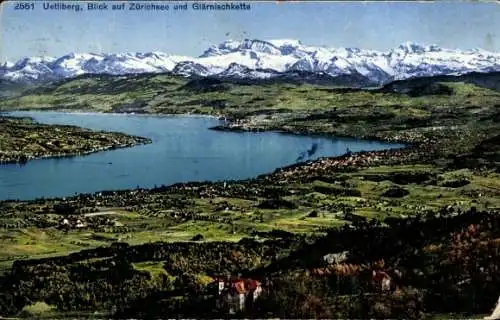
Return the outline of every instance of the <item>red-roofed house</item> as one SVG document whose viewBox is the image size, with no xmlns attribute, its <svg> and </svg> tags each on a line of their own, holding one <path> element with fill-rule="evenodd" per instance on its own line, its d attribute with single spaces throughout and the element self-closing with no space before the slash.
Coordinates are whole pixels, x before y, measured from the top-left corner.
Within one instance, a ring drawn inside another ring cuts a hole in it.
<svg viewBox="0 0 500 320">
<path fill-rule="evenodd" d="M 218 277 L 214 279 L 218 289 L 217 306 L 219 309 L 226 308 L 230 314 L 245 310 L 246 308 L 251 307 L 253 303 L 259 296 L 262 292 L 261 282 L 251 279 L 238 278 Z"/>
<path fill-rule="evenodd" d="M 375 283 L 377 287 L 383 291 L 390 291 L 391 289 L 391 284 L 392 280 L 390 276 L 384 271 L 380 270 L 374 270 L 373 272 L 373 276 L 372 278 Z"/>
</svg>

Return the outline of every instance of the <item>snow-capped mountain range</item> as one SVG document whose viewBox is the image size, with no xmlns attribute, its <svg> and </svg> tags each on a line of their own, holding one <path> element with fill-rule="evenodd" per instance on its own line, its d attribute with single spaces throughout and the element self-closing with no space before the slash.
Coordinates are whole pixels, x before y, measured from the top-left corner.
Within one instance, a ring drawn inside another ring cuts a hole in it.
<svg viewBox="0 0 500 320">
<path fill-rule="evenodd" d="M 409 42 L 404 43 L 393 49 L 384 52 L 354 48 L 330 48 L 306 45 L 297 40 L 252 40 L 246 39 L 242 41 L 227 41 L 209 48 L 198 57 L 171 55 L 160 52 L 102 54 L 88 53 L 72 53 L 59 57 L 32 57 L 22 59 L 14 63 L 6 62 L 0 65 L 0 78 L 17 82 L 53 80 L 72 77 L 83 74 L 110 74 L 114 75 L 167 72 L 187 76 L 212 76 L 245 79 L 265 79 L 284 75 L 288 73 L 307 72 L 330 77 L 353 76 L 357 79 L 363 78 L 370 82 L 380 84 L 390 81 L 426 76 L 454 74 L 458 75 L 474 71 L 481 72 L 500 71 L 500 53 L 490 52 L 480 49 L 464 50 L 454 50 L 441 48 L 435 45 L 425 45 Z"/>
</svg>

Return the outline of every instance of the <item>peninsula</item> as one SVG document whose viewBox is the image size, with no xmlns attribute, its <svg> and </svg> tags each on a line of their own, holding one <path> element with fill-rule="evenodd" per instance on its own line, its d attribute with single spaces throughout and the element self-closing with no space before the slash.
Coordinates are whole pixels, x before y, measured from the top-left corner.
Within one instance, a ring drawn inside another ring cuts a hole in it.
<svg viewBox="0 0 500 320">
<path fill-rule="evenodd" d="M 73 126 L 64 125 L 49 125 L 37 123 L 30 118 L 23 118 L 0 116 L 0 164 L 11 163 L 24 163 L 30 160 L 43 158 L 56 157 L 64 157 L 88 154 L 111 149 L 130 147 L 139 144 L 151 143 L 151 139 L 140 137 L 132 136 L 121 133 L 103 131 L 99 132 Z"/>
</svg>

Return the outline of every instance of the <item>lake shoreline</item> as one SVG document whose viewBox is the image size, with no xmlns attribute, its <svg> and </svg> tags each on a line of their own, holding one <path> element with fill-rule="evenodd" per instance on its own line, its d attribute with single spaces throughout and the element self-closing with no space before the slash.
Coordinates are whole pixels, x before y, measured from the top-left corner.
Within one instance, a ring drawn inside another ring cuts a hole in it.
<svg viewBox="0 0 500 320">
<path fill-rule="evenodd" d="M 211 130 L 226 132 L 230 132 L 243 133 L 250 132 L 254 133 L 271 132 L 287 135 L 300 136 L 316 137 L 325 138 L 342 138 L 360 140 L 366 140 L 378 142 L 389 143 L 397 143 L 406 145 L 404 148 L 419 145 L 415 141 L 411 141 L 406 139 L 389 139 L 391 138 L 384 139 L 377 136 L 363 136 L 351 135 L 333 134 L 329 133 L 304 130 L 295 130 L 287 128 L 277 128 L 275 127 L 267 128 L 244 126 L 218 125 L 208 129 Z"/>
<path fill-rule="evenodd" d="M 18 112 L 31 112 L 35 113 L 54 112 L 70 114 L 87 115 L 97 114 L 100 115 L 125 116 L 145 117 L 166 118 L 199 118 L 216 119 L 227 123 L 208 128 L 209 130 L 233 132 L 251 132 L 255 133 L 264 132 L 270 132 L 300 136 L 332 138 L 345 138 L 361 140 L 366 140 L 391 143 L 399 143 L 409 145 L 419 144 L 419 141 L 414 141 L 410 139 L 395 139 L 390 137 L 382 138 L 375 135 L 369 136 L 342 134 L 333 134 L 322 131 L 317 131 L 306 128 L 299 130 L 289 129 L 291 128 L 277 126 L 263 127 L 246 123 L 244 121 L 249 121 L 247 117 L 242 117 L 236 118 L 222 114 L 215 115 L 211 114 L 187 113 L 138 113 L 116 112 L 104 112 L 92 111 L 90 112 L 78 110 L 67 110 L 63 109 L 49 110 L 44 111 L 36 108 L 29 109 L 6 111 L 0 112 L 0 116 L 7 115 Z M 244 122 L 238 125 L 239 120 Z"/>
<path fill-rule="evenodd" d="M 13 109 L 6 111 L 0 111 L 0 116 L 8 116 L 13 113 L 27 112 L 34 113 L 56 112 L 61 113 L 83 115 L 90 115 L 95 114 L 104 115 L 121 116 L 154 117 L 185 117 L 202 118 L 219 119 L 224 118 L 224 115 L 203 114 L 193 113 L 146 113 L 124 112 L 112 112 L 93 110 L 89 111 L 81 109 L 80 110 L 60 108 L 41 109 L 34 107 L 32 108 L 17 109 Z"/>
<path fill-rule="evenodd" d="M 16 164 L 21 165 L 25 164 L 29 161 L 41 160 L 48 159 L 56 159 L 69 158 L 82 157 L 96 153 L 101 152 L 114 150 L 119 149 L 129 148 L 141 145 L 153 143 L 150 141 L 145 141 L 145 142 L 133 144 L 125 144 L 113 145 L 99 148 L 87 151 L 83 151 L 72 153 L 64 153 L 54 154 L 40 155 L 32 157 L 19 156 L 15 158 L 0 159 L 0 165 L 9 165 Z"/>
<path fill-rule="evenodd" d="M 54 112 L 69 114 L 88 115 L 96 114 L 100 115 L 123 116 L 145 117 L 164 118 L 199 118 L 216 119 L 226 123 L 207 128 L 210 130 L 226 132 L 251 132 L 255 133 L 270 132 L 289 135 L 328 138 L 343 138 L 359 140 L 366 140 L 379 142 L 403 144 L 407 146 L 416 146 L 423 143 L 427 143 L 430 141 L 414 139 L 403 137 L 396 137 L 388 136 L 382 137 L 375 135 L 335 134 L 311 128 L 305 128 L 295 129 L 284 126 L 274 125 L 266 126 L 262 126 L 258 124 L 252 124 L 252 117 L 245 116 L 241 117 L 227 116 L 223 114 L 219 114 L 215 115 L 211 114 L 185 113 L 137 113 L 115 112 L 90 112 L 78 110 L 67 110 L 63 109 L 49 110 L 44 111 L 39 109 L 30 109 L 16 110 L 0 112 L 0 116 L 7 115 L 18 112 L 31 112 L 35 113 Z"/>
<path fill-rule="evenodd" d="M 274 133 L 292 136 L 301 136 L 319 138 L 330 140 L 335 138 L 346 139 L 351 139 L 355 142 L 362 140 L 362 141 L 382 143 L 387 142 L 376 137 L 373 139 L 361 139 L 351 136 L 346 136 L 340 137 L 329 134 L 325 134 L 320 132 L 292 132 L 284 130 L 262 130 L 258 132 Z M 29 160 L 38 160 L 56 158 L 67 158 L 84 156 L 103 151 L 107 151 L 122 148 L 130 148 L 139 145 L 152 143 L 151 139 L 132 144 L 113 146 L 109 146 L 84 152 L 69 154 L 56 154 L 42 155 Z M 122 116 L 120 115 L 137 117 L 141 115 L 134 115 L 118 113 L 70 112 L 58 112 L 56 113 L 71 115 L 76 114 L 93 115 L 91 114 L 101 115 Z M 162 114 L 158 115 L 146 115 L 156 118 L 182 118 L 186 117 L 201 118 L 217 118 L 213 116 L 193 116 Z M 395 146 L 380 150 L 395 151 L 415 147 L 412 145 L 400 143 L 397 141 L 390 141 L 393 143 L 397 143 L 404 146 Z M 28 116 L 25 116 L 26 111 L 22 111 L 21 117 L 33 119 L 29 114 L 46 114 L 46 112 L 56 112 L 54 111 L 42 111 L 28 112 Z M 55 124 L 50 124 L 50 122 L 41 121 L 43 125 L 53 128 L 65 127 L 67 125 Z M 291 165 L 275 166 L 264 175 L 286 168 Z M 22 164 L 23 162 L 16 159 L 14 161 L 1 163 L 0 164 Z M 327 155 L 321 157 L 335 159 L 344 155 Z M 208 127 L 207 130 L 220 131 L 233 131 L 231 130 L 219 130 L 215 127 Z M 4 114 L 11 117 L 13 114 L 15 119 L 16 111 Z M 113 189 L 119 192 L 127 189 L 117 187 Z M 184 182 L 180 181 L 178 182 L 167 183 L 167 185 L 173 185 Z M 262 175 L 260 173 L 248 178 L 253 179 Z M 212 183 L 216 183 L 220 180 L 204 180 Z M 306 161 L 297 161 L 301 163 L 308 163 L 314 160 L 308 160 Z M 78 126 L 69 126 L 75 128 L 82 128 Z M 195 183 L 201 180 L 191 180 Z M 28 198 L 21 201 L 30 201 Z M 152 187 L 144 186 L 147 189 Z M 360 153 L 358 152 L 352 152 L 354 154 Z M 101 191 L 99 188 L 95 192 Z M 144 140 L 149 138 L 140 138 Z M 190 180 L 184 183 L 190 183 Z M 86 194 L 78 192 L 81 195 Z M 294 167 L 297 163 L 292 164 Z M 346 149 L 346 152 L 351 152 Z M 123 133 L 127 135 L 130 133 Z M 3 199 L 8 201 L 10 199 Z"/>
<path fill-rule="evenodd" d="M 117 132 L 100 131 L 92 130 L 76 126 L 66 125 L 52 125 L 40 123 L 36 121 L 31 117 L 22 116 L 20 117 L 10 116 L 8 112 L 0 115 L 0 121 L 2 125 L 0 132 L 0 136 L 4 142 L 2 150 L 0 150 L 0 165 L 17 164 L 24 164 L 30 161 L 41 159 L 58 158 L 65 158 L 83 156 L 99 152 L 123 148 L 152 143 L 151 139 Z"/>
</svg>

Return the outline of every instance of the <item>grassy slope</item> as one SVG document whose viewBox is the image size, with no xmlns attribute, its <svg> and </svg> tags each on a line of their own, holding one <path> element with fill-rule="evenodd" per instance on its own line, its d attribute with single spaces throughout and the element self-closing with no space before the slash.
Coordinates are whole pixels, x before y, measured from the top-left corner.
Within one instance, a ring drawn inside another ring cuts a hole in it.
<svg viewBox="0 0 500 320">
<path fill-rule="evenodd" d="M 471 112 L 490 103 L 499 103 L 500 93 L 470 84 L 449 82 L 445 84 L 453 89 L 453 95 L 429 95 L 411 98 L 401 94 L 385 93 L 381 91 L 353 90 L 349 91 L 323 86 L 305 84 L 301 85 L 278 83 L 243 85 L 228 83 L 210 85 L 203 81 L 199 84 L 193 81 L 186 86 L 188 80 L 184 78 L 163 74 L 159 75 L 142 75 L 126 77 L 93 77 L 87 76 L 61 82 L 48 87 L 35 89 L 19 98 L 6 99 L 0 103 L 2 110 L 34 108 L 38 109 L 51 108 L 72 109 L 110 112 L 126 105 L 133 105 L 145 112 L 154 113 L 179 113 L 191 111 L 206 113 L 222 113 L 226 114 L 239 113 L 247 114 L 262 109 L 300 111 L 324 111 L 333 108 L 349 108 L 352 114 L 360 114 L 365 110 L 373 113 L 372 107 L 376 107 L 375 111 L 384 111 L 396 115 L 412 115 L 418 117 L 429 115 L 432 110 L 445 108 L 451 106 Z"/>
</svg>

